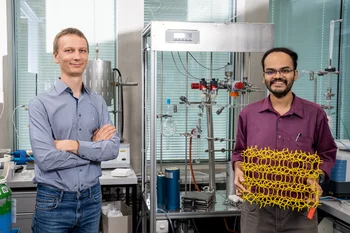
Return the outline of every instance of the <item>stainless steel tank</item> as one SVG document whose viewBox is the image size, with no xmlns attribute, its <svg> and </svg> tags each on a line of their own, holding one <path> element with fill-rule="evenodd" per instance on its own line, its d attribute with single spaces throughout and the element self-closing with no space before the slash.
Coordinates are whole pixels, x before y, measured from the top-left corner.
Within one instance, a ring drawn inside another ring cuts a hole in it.
<svg viewBox="0 0 350 233">
<path fill-rule="evenodd" d="M 107 106 L 111 106 L 112 104 L 113 94 L 114 96 L 112 81 L 113 83 L 113 73 L 111 67 L 111 61 L 104 61 L 100 59 L 95 59 L 89 61 L 83 76 L 83 82 L 91 91 L 96 93 L 102 96 L 106 102 Z"/>
</svg>

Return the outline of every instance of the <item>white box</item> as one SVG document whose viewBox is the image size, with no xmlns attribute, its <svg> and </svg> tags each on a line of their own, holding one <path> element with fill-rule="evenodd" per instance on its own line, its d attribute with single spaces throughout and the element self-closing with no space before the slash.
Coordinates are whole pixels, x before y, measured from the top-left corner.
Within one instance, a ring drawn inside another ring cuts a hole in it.
<svg viewBox="0 0 350 233">
<path fill-rule="evenodd" d="M 104 213 L 100 213 L 102 214 L 102 227 L 103 233 L 132 233 L 132 212 L 131 208 L 121 201 L 117 201 L 112 203 L 116 206 L 116 208 L 122 212 L 123 216 L 113 217 L 107 217 Z"/>
</svg>

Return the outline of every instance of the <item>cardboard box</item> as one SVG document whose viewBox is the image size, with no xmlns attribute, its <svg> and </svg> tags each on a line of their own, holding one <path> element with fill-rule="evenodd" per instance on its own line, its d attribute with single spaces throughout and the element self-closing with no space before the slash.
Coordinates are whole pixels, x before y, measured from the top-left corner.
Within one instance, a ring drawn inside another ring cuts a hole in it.
<svg viewBox="0 0 350 233">
<path fill-rule="evenodd" d="M 131 208 L 121 201 L 117 201 L 112 203 L 116 206 L 116 208 L 122 212 L 123 216 L 113 217 L 107 217 L 105 214 L 101 213 L 102 217 L 102 227 L 103 233 L 132 233 L 132 212 Z M 103 203 L 104 206 L 107 203 Z"/>
</svg>

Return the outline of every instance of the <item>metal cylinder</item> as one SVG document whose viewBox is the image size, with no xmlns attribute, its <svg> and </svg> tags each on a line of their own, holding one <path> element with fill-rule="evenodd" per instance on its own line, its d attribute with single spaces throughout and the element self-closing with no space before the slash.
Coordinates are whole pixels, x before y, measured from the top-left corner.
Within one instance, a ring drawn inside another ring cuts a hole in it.
<svg viewBox="0 0 350 233">
<path fill-rule="evenodd" d="M 165 168 L 166 186 L 166 208 L 171 211 L 180 209 L 180 169 L 176 167 Z"/>
<path fill-rule="evenodd" d="M 234 179 L 234 173 L 232 167 L 232 163 L 230 160 L 228 163 L 227 161 L 226 172 L 226 197 L 230 196 L 235 194 Z"/>
<path fill-rule="evenodd" d="M 165 176 L 163 172 L 159 172 L 157 175 L 157 208 L 165 210 L 166 198 L 166 181 Z"/>
<path fill-rule="evenodd" d="M 113 77 L 112 72 L 111 66 L 111 62 L 109 61 L 104 61 L 100 59 L 94 59 L 96 60 L 91 60 L 89 61 L 83 76 L 83 79 L 84 83 L 91 91 L 96 93 L 102 96 L 106 102 L 107 106 L 111 106 L 112 105 L 113 93 L 113 86 L 111 85 Z"/>
</svg>

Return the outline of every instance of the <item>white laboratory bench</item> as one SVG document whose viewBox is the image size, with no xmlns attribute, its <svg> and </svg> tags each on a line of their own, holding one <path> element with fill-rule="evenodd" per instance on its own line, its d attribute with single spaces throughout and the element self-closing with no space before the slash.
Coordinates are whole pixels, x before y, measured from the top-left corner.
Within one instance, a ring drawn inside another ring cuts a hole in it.
<svg viewBox="0 0 350 233">
<path fill-rule="evenodd" d="M 343 204 L 338 200 L 323 200 L 322 199 L 321 204 L 318 208 L 322 210 L 330 216 L 331 220 L 331 221 L 327 220 L 329 225 L 332 225 L 328 228 L 330 228 L 334 230 L 331 232 L 338 233 L 350 233 L 350 201 L 347 201 L 347 203 Z M 349 205 L 346 204 L 348 203 Z"/>
</svg>

